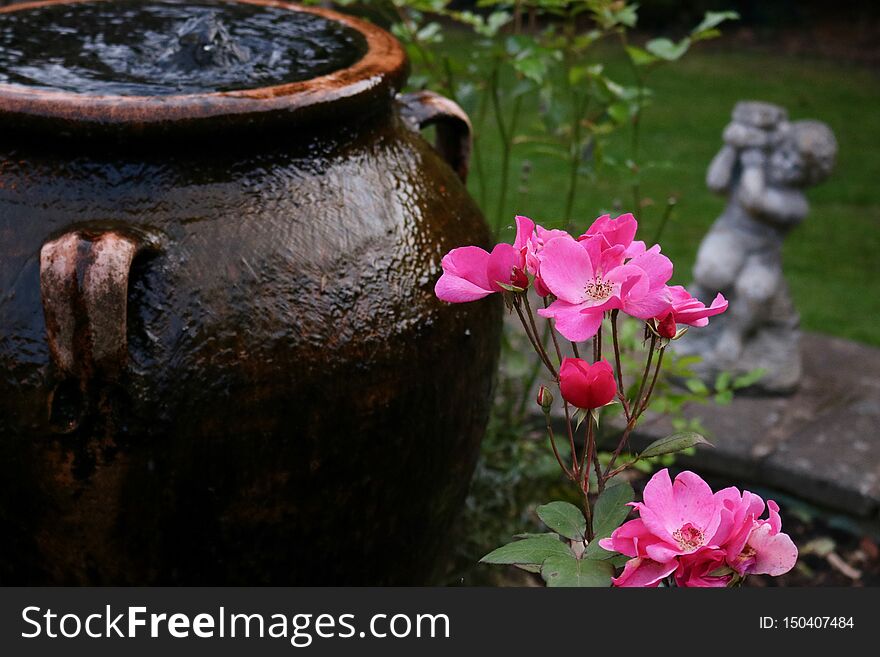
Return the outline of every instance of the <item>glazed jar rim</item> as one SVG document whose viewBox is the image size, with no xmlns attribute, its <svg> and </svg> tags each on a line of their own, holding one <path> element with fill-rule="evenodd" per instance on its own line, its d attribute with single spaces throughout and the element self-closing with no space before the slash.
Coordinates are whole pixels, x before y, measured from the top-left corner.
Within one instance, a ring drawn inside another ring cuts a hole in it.
<svg viewBox="0 0 880 657">
<path fill-rule="evenodd" d="M 408 72 L 408 61 L 403 47 L 391 34 L 369 22 L 322 7 L 308 7 L 283 0 L 231 0 L 234 2 L 306 12 L 337 22 L 361 34 L 367 45 L 366 53 L 351 66 L 320 76 L 301 81 L 238 90 L 150 96 L 126 95 L 93 95 L 61 90 L 50 90 L 0 82 L 0 120 L 58 128 L 69 134 L 111 131 L 150 133 L 155 129 L 214 127 L 238 124 L 258 125 L 269 122 L 300 123 L 317 120 L 326 120 L 342 112 L 369 109 L 370 105 L 389 101 L 404 85 Z M 58 5 L 101 2 L 107 0 L 37 0 L 0 7 L 0 14 Z"/>
</svg>

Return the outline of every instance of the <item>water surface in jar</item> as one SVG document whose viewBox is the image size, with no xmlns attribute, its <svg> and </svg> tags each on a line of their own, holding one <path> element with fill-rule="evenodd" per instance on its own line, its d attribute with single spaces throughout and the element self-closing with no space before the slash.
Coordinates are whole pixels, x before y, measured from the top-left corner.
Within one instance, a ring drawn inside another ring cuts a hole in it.
<svg viewBox="0 0 880 657">
<path fill-rule="evenodd" d="M 0 83 L 93 95 L 166 95 L 238 90 L 308 80 L 352 65 L 366 53 L 366 42 L 360 33 L 341 24 L 313 14 L 239 2 L 108 1 L 52 5 L 0 14 Z"/>
</svg>

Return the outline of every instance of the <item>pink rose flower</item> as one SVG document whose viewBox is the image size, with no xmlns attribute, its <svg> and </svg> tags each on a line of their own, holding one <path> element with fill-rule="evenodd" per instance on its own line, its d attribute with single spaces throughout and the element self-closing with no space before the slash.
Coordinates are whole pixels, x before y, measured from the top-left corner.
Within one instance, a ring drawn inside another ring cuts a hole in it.
<svg viewBox="0 0 880 657">
<path fill-rule="evenodd" d="M 535 225 L 535 231 L 533 236 L 529 241 L 526 254 L 526 264 L 528 272 L 534 276 L 534 288 L 536 293 L 541 297 L 545 297 L 551 293 L 546 287 L 543 282 L 540 271 L 540 256 L 544 247 L 549 241 L 558 237 L 570 237 L 566 231 L 557 229 L 546 229 L 539 225 Z"/>
<path fill-rule="evenodd" d="M 634 240 L 638 225 L 636 220 L 631 213 L 627 213 L 612 220 L 609 214 L 598 217 L 583 235 L 579 236 L 578 241 L 585 241 L 593 239 L 602 239 L 606 248 L 619 245 L 624 247 L 624 258 L 630 258 L 645 252 L 646 246 L 644 242 Z"/>
<path fill-rule="evenodd" d="M 557 330 L 568 340 L 582 342 L 595 335 L 607 310 L 618 309 L 640 319 L 655 317 L 669 309 L 669 301 L 664 287 L 672 274 L 672 264 L 656 246 L 624 263 L 625 247 L 621 244 L 607 246 L 603 240 L 589 240 L 578 242 L 569 237 L 557 237 L 546 243 L 539 259 L 542 283 L 557 299 L 549 307 L 538 311 L 541 316 L 554 318 Z"/>
<path fill-rule="evenodd" d="M 503 290 L 502 285 L 512 285 L 525 290 L 529 286 L 529 281 L 526 271 L 526 255 L 527 245 L 534 233 L 534 223 L 526 217 L 516 216 L 517 234 L 513 244 L 502 243 L 495 246 L 490 254 L 477 246 L 469 246 L 452 249 L 441 261 L 443 273 L 435 286 L 435 294 L 441 300 L 453 303 L 459 303 L 473 301 Z"/>
<path fill-rule="evenodd" d="M 707 326 L 709 317 L 725 312 L 729 304 L 722 294 L 718 293 L 710 306 L 706 306 L 687 292 L 683 286 L 667 286 L 667 292 L 672 306 L 664 313 L 656 317 L 657 331 L 663 337 L 670 338 L 674 337 L 677 331 L 677 324 L 684 324 L 697 327 Z"/>
<path fill-rule="evenodd" d="M 704 547 L 692 554 L 680 557 L 674 575 L 677 586 L 682 587 L 696 587 L 700 588 L 725 587 L 733 577 L 730 569 L 726 567 L 727 552 L 719 548 Z M 719 571 L 726 571 L 726 574 L 715 574 Z"/>
<path fill-rule="evenodd" d="M 659 586 L 661 580 L 673 573 L 677 567 L 677 562 L 673 561 L 662 563 L 641 557 L 632 559 L 627 562 L 621 575 L 611 580 L 615 587 L 637 587 L 646 588 Z"/>
<path fill-rule="evenodd" d="M 672 483 L 667 469 L 656 472 L 644 489 L 643 503 L 631 503 L 639 512 L 639 517 L 625 523 L 599 544 L 602 548 L 631 557 L 620 576 L 614 579 L 615 586 L 656 586 L 663 578 L 673 574 L 677 585 L 684 587 L 719 587 L 728 585 L 735 571 L 738 575 L 757 574 L 779 575 L 789 571 L 797 561 L 797 549 L 790 537 L 782 532 L 778 506 L 772 501 L 767 501 L 768 517 L 761 520 L 766 504 L 758 495 L 731 487 L 713 494 L 708 484 L 692 472 L 681 472 Z"/>
<path fill-rule="evenodd" d="M 764 500 L 746 490 L 741 493 L 734 486 L 718 492 L 716 496 L 723 511 L 722 527 L 717 540 L 728 551 L 727 564 L 741 575 L 754 574 L 780 575 L 794 568 L 798 554 L 797 548 L 789 536 L 781 531 L 781 519 L 778 505 L 772 500 L 767 501 L 768 518 L 760 519 L 764 511 Z"/>
<path fill-rule="evenodd" d="M 591 364 L 581 358 L 565 358 L 562 363 L 559 372 L 561 394 L 566 401 L 581 409 L 592 409 L 604 406 L 613 400 L 618 392 L 612 368 L 607 361 L 601 360 Z"/>
</svg>

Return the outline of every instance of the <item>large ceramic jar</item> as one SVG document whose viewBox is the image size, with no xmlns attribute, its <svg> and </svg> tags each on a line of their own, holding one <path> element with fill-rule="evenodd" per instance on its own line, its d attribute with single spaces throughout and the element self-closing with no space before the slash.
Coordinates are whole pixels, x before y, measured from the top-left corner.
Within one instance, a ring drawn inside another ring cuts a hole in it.
<svg viewBox="0 0 880 657">
<path fill-rule="evenodd" d="M 470 140 L 468 118 L 452 103 L 434 94 L 398 95 L 406 76 L 406 56 L 392 36 L 370 24 L 332 12 L 263 0 L 232 3 L 307 14 L 340 25 L 363 46 L 353 63 L 308 79 L 255 88 L 166 95 L 93 93 L 29 83 L 0 75 L 0 584 L 414 584 L 428 579 L 466 492 L 486 421 L 498 346 L 501 308 L 497 300 L 450 307 L 432 295 L 442 254 L 458 245 L 488 242 L 487 228 L 464 186 Z M 60 7 L 71 16 L 88 4 L 61 1 L 8 7 L 0 12 L 0 34 L 11 17 L 39 22 Z M 437 145 L 429 145 L 417 131 L 436 123 Z M 101 28 L 84 19 L 82 32 Z"/>
</svg>

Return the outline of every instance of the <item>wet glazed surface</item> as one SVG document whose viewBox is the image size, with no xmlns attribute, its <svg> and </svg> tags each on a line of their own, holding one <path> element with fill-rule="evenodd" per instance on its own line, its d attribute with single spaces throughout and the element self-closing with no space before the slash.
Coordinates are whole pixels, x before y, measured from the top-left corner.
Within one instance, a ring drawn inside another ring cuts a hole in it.
<svg viewBox="0 0 880 657">
<path fill-rule="evenodd" d="M 280 8 L 229 2 L 203 3 L 113 1 L 50 6 L 0 15 L 0 83 L 93 95 L 164 95 L 226 91 L 277 85 L 314 78 L 352 65 L 366 53 L 365 40 L 356 31 L 317 15 Z"/>
<path fill-rule="evenodd" d="M 226 145 L 154 153 L 0 150 L 0 459 L 11 466 L 0 482 L 0 583 L 409 584 L 424 582 L 466 491 L 484 429 L 497 354 L 501 307 L 497 297 L 455 307 L 439 302 L 432 293 L 442 255 L 455 246 L 489 241 L 481 216 L 454 173 L 423 140 L 390 118 L 362 128 L 350 124 L 305 136 L 274 136 L 270 143 L 232 152 Z M 66 375 L 51 363 L 40 296 L 40 248 L 73 229 L 86 234 L 112 230 L 139 242 L 128 290 L 128 363 L 119 378 L 95 381 L 82 398 L 65 394 Z M 52 420 L 51 411 L 77 425 L 63 434 Z"/>
</svg>

